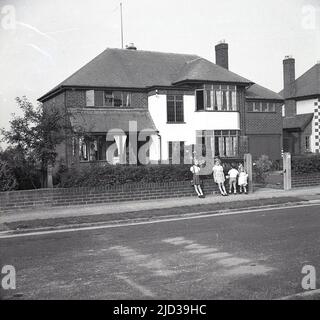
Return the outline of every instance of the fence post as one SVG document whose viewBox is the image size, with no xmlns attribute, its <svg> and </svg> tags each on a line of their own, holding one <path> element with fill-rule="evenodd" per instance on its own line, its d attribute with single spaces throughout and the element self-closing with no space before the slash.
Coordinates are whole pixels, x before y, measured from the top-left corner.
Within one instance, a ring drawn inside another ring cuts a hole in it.
<svg viewBox="0 0 320 320">
<path fill-rule="evenodd" d="M 248 192 L 251 193 L 253 192 L 253 187 L 252 170 L 252 155 L 250 153 L 246 153 L 245 155 L 244 153 L 244 166 L 246 173 L 247 171 L 248 177 Z"/>
<path fill-rule="evenodd" d="M 53 170 L 52 165 L 49 164 L 47 167 L 47 186 L 45 187 L 49 188 L 53 188 L 53 181 L 52 172 Z"/>
<path fill-rule="evenodd" d="M 289 153 L 284 153 L 283 156 L 283 176 L 284 190 L 289 190 L 292 188 L 291 179 L 291 154 Z"/>
</svg>

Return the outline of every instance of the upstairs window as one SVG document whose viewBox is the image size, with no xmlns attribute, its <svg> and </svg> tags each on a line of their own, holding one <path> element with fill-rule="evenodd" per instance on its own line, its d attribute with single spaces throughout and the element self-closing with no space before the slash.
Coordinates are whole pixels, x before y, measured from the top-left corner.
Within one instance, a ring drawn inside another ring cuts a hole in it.
<svg viewBox="0 0 320 320">
<path fill-rule="evenodd" d="M 130 107 L 131 105 L 131 93 L 129 92 L 116 91 L 104 90 L 87 90 L 86 93 L 86 106 L 89 107 Z"/>
<path fill-rule="evenodd" d="M 264 102 L 256 101 L 250 101 L 246 103 L 247 111 L 248 112 L 276 112 L 276 104 L 274 103 L 268 102 L 262 101 Z"/>
<path fill-rule="evenodd" d="M 95 90 L 87 90 L 86 93 L 86 106 L 91 107 L 95 106 L 94 91 Z"/>
<path fill-rule="evenodd" d="M 167 122 L 174 123 L 179 123 L 184 122 L 184 112 L 183 99 L 183 95 L 167 95 Z"/>
<path fill-rule="evenodd" d="M 237 93 L 236 86 L 232 85 L 205 85 L 204 89 L 196 90 L 196 110 L 199 111 L 203 110 L 208 111 L 237 111 L 238 109 Z"/>
</svg>

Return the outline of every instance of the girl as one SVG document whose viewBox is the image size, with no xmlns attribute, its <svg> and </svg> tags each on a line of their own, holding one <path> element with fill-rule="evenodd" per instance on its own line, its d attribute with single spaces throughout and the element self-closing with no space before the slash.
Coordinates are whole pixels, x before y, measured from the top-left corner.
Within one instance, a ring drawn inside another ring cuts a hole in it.
<svg viewBox="0 0 320 320">
<path fill-rule="evenodd" d="M 201 185 L 199 173 L 200 173 L 200 168 L 199 163 L 196 159 L 194 162 L 194 164 L 190 169 L 190 170 L 193 174 L 193 178 L 192 183 L 197 194 L 199 198 L 204 198 L 204 195 L 201 188 L 200 183 Z"/>
<path fill-rule="evenodd" d="M 215 182 L 218 185 L 221 195 L 226 196 L 228 195 L 225 188 L 224 181 L 225 183 L 225 178 L 223 168 L 219 159 L 216 159 L 213 168 L 213 177 Z"/>
<path fill-rule="evenodd" d="M 239 173 L 239 177 L 238 182 L 240 190 L 240 193 L 242 193 L 242 189 L 247 195 L 247 185 L 248 175 L 245 171 L 243 165 L 240 169 L 239 167 L 240 172 Z"/>
</svg>

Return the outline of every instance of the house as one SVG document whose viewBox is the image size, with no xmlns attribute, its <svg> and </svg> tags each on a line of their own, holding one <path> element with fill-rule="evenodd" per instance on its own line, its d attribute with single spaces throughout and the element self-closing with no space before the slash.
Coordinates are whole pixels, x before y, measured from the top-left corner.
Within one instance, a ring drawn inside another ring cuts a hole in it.
<svg viewBox="0 0 320 320">
<path fill-rule="evenodd" d="M 295 77 L 295 59 L 287 55 L 283 61 L 283 67 L 284 89 L 279 93 L 285 98 L 285 106 L 283 122 L 283 147 L 285 152 L 289 152 L 296 155 L 310 153 L 319 153 L 319 121 L 320 99 L 320 63 L 316 64 L 297 79 Z"/>
<path fill-rule="evenodd" d="M 216 64 L 196 55 L 143 51 L 131 45 L 124 49 L 107 49 L 75 73 L 39 99 L 45 108 L 55 106 L 66 112 L 70 128 L 70 135 L 65 142 L 57 147 L 58 159 L 68 166 L 79 165 L 96 161 L 100 162 L 119 163 L 178 162 L 191 157 L 195 146 L 205 147 L 206 156 L 238 158 L 249 151 L 256 158 L 263 154 L 267 154 L 273 159 L 280 159 L 282 146 L 282 119 L 281 108 L 284 101 L 280 95 L 230 71 L 228 67 L 228 44 L 223 42 L 215 46 Z"/>
</svg>

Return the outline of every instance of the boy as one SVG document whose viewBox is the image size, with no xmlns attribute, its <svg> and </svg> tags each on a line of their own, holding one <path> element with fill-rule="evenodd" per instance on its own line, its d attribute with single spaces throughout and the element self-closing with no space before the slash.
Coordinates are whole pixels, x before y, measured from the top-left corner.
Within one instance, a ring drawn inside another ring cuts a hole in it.
<svg viewBox="0 0 320 320">
<path fill-rule="evenodd" d="M 235 166 L 236 165 L 232 164 L 231 168 L 228 173 L 229 179 L 229 192 L 231 195 L 232 191 L 232 186 L 234 190 L 234 194 L 237 194 L 237 187 L 236 189 L 237 181 L 237 177 L 239 173 L 237 169 L 235 169 Z"/>
</svg>

